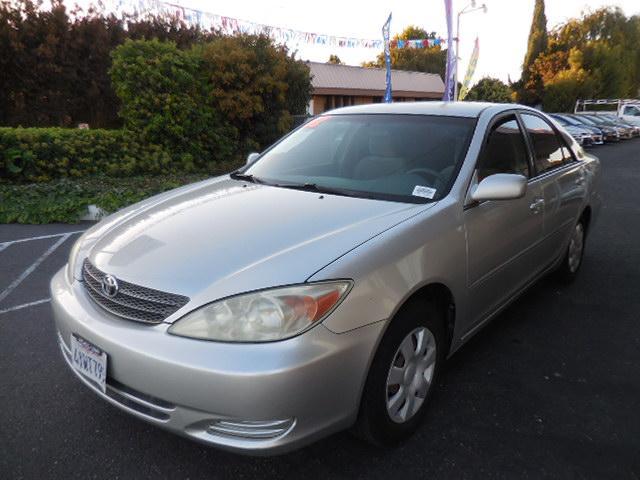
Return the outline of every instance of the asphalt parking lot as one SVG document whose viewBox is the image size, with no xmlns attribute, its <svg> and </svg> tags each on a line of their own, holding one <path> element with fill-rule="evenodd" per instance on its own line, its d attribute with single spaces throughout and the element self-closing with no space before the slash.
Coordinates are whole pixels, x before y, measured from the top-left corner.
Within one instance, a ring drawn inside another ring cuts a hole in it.
<svg viewBox="0 0 640 480">
<path fill-rule="evenodd" d="M 605 206 L 589 238 L 583 269 L 574 285 L 563 286 L 549 277 L 532 288 L 450 360 L 434 396 L 426 423 L 411 440 L 394 450 L 376 450 L 342 432 L 299 451 L 275 458 L 248 458 L 208 448 L 165 432 L 133 418 L 97 398 L 68 371 L 58 351 L 48 299 L 48 280 L 65 262 L 73 241 L 88 224 L 32 226 L 0 224 L 0 479 L 31 478 L 385 478 L 640 478 L 640 193 L 640 139 L 592 150 L 602 159 Z"/>
</svg>

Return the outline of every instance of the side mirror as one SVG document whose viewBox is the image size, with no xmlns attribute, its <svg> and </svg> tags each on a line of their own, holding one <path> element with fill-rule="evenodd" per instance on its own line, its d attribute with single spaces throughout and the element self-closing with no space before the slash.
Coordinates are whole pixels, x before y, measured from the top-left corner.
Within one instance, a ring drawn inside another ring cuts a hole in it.
<svg viewBox="0 0 640 480">
<path fill-rule="evenodd" d="M 256 152 L 251 152 L 253 153 L 249 153 L 246 160 L 246 165 L 252 164 L 260 155 L 260 154 Z"/>
<path fill-rule="evenodd" d="M 515 174 L 494 174 L 483 179 L 474 189 L 471 193 L 471 201 L 504 200 L 523 198 L 526 192 L 527 180 L 523 175 Z"/>
</svg>

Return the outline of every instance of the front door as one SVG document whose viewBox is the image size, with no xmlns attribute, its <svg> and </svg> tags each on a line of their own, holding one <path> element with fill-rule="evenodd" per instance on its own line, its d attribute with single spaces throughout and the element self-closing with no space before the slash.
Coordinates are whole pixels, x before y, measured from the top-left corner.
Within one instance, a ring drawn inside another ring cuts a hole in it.
<svg viewBox="0 0 640 480">
<path fill-rule="evenodd" d="M 537 273 L 540 254 L 540 243 L 543 233 L 543 216 L 544 206 L 539 182 L 530 180 L 524 197 L 518 199 L 472 203 L 465 206 L 464 217 L 468 247 L 467 256 L 468 286 L 474 319 L 471 325 L 471 330 L 480 323 L 500 305 L 526 284 Z M 514 113 L 496 118 L 487 137 L 474 174 L 474 183 L 490 175 L 498 173 L 516 173 L 531 178 L 531 167 L 527 148 L 522 130 Z"/>
</svg>

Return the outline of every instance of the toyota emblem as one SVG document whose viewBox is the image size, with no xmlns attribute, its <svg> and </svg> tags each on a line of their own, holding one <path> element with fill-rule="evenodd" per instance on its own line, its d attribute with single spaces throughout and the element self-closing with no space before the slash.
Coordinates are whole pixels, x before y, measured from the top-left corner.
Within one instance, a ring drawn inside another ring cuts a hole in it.
<svg viewBox="0 0 640 480">
<path fill-rule="evenodd" d="M 118 292 L 119 287 L 117 280 L 114 276 L 110 275 L 105 275 L 101 281 L 101 289 L 105 296 L 110 297 L 114 297 Z"/>
</svg>

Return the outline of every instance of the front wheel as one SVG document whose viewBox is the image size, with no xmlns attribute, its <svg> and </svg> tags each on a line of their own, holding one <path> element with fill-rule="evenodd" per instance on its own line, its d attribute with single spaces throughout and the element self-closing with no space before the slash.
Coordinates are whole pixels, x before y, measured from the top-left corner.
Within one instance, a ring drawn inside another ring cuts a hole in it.
<svg viewBox="0 0 640 480">
<path fill-rule="evenodd" d="M 379 446 L 396 444 L 411 435 L 419 425 L 423 417 L 444 357 L 445 339 L 442 316 L 433 303 L 420 299 L 415 299 L 403 307 L 393 320 L 382 341 L 372 363 L 363 394 L 358 420 L 355 429 L 357 435 L 367 441 Z"/>
<path fill-rule="evenodd" d="M 584 222 L 581 218 L 575 226 L 572 232 L 570 240 L 562 262 L 558 268 L 558 272 L 560 279 L 566 282 L 571 282 L 575 279 L 580 268 L 583 260 L 586 237 L 586 231 Z"/>
</svg>

